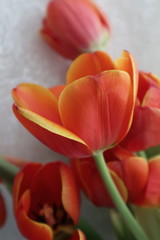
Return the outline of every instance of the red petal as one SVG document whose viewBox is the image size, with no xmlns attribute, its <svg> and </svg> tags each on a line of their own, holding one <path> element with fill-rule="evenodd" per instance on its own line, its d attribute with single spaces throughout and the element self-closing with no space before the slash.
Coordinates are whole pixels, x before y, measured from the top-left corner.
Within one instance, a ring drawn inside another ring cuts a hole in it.
<svg viewBox="0 0 160 240">
<path fill-rule="evenodd" d="M 38 163 L 27 163 L 27 164 L 16 176 L 14 180 L 13 190 L 13 194 L 14 210 L 16 211 L 18 203 L 19 200 L 23 193 L 28 189 L 29 189 L 32 183 L 33 178 L 37 171 L 41 168 L 42 164 Z"/>
<path fill-rule="evenodd" d="M 160 144 L 160 130 L 159 125 L 160 127 L 160 109 L 147 107 L 141 107 L 139 106 L 135 108 L 135 110 L 132 125 L 130 130 L 123 142 L 121 143 L 123 147 L 124 147 L 132 151 L 138 151 L 146 149 L 157 145 Z"/>
</svg>

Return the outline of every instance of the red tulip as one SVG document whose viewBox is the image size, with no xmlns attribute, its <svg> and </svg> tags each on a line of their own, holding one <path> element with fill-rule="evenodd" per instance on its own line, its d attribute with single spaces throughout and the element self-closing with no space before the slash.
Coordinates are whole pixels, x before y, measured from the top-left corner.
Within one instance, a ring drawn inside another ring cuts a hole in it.
<svg viewBox="0 0 160 240">
<path fill-rule="evenodd" d="M 110 148 L 118 143 L 124 138 L 128 131 L 131 124 L 136 95 L 137 85 L 137 73 L 135 63 L 130 53 L 124 52 L 122 57 L 117 61 L 117 65 L 112 62 L 109 56 L 102 52 L 95 52 L 97 53 L 83 54 L 76 59 L 72 64 L 67 74 L 67 86 L 58 86 L 50 90 L 35 84 L 24 83 L 17 86 L 13 91 L 13 95 L 15 102 L 13 106 L 14 113 L 22 124 L 34 135 L 41 141 L 54 150 L 70 157 L 87 157 L 92 155 L 99 150 Z M 114 69 L 119 68 L 119 70 Z"/>
<path fill-rule="evenodd" d="M 122 146 L 132 151 L 138 151 L 146 149 L 160 144 L 160 79 L 158 79 L 155 75 L 142 72 L 140 72 L 139 77 L 139 86 L 138 90 L 137 103 L 135 107 L 134 115 L 132 125 L 130 130 L 123 142 Z"/>
<path fill-rule="evenodd" d="M 107 18 L 102 12 L 95 4 L 88 0 L 51 0 L 48 5 L 46 16 L 43 22 L 43 27 L 41 31 L 42 36 L 53 49 L 63 56 L 70 59 L 74 59 L 79 55 L 84 52 L 91 52 L 102 49 L 107 42 L 109 37 L 110 31 L 109 23 Z"/>
<path fill-rule="evenodd" d="M 70 239 L 85 239 L 83 235 L 80 231 L 74 233 L 74 225 L 76 225 L 79 219 L 79 213 L 80 207 L 79 194 L 72 173 L 71 169 L 64 163 L 60 162 L 53 162 L 45 165 L 38 163 L 28 163 L 17 175 L 14 182 L 13 194 L 14 206 L 14 210 L 16 219 L 19 229 L 24 236 L 29 240 L 52 240 L 59 236 L 67 236 L 72 238 Z"/>
<path fill-rule="evenodd" d="M 106 151 L 104 154 L 107 166 L 108 166 L 111 175 L 121 195 L 125 202 L 134 203 L 143 191 L 145 189 L 148 178 L 148 164 L 146 160 L 142 158 L 138 157 L 127 151 L 118 147 L 114 149 Z M 84 158 L 82 159 L 75 159 L 71 160 L 72 166 L 76 177 L 80 186 L 87 196 L 95 205 L 100 206 L 113 207 L 114 205 L 107 191 L 101 178 L 94 162 L 92 158 Z"/>
</svg>

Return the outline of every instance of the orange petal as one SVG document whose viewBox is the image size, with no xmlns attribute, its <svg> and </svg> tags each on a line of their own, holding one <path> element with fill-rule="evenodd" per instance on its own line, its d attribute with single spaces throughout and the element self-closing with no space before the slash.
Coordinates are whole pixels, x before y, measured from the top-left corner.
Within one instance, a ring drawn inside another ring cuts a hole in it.
<svg viewBox="0 0 160 240">
<path fill-rule="evenodd" d="M 64 127 L 73 132 L 82 139 L 94 151 L 104 148 L 109 147 L 114 144 L 120 141 L 125 135 L 128 130 L 130 124 L 132 111 L 133 111 L 133 105 L 132 90 L 131 81 L 128 74 L 124 72 L 116 70 L 106 71 L 100 74 L 95 77 L 86 77 L 78 80 L 69 85 L 65 88 L 61 94 L 59 101 L 59 110 L 62 122 Z"/>
<path fill-rule="evenodd" d="M 159 155 L 153 158 L 149 161 L 149 173 L 147 185 L 143 196 L 141 200 L 140 199 L 138 205 L 149 207 L 156 207 L 160 205 L 160 155 Z"/>
<path fill-rule="evenodd" d="M 76 58 L 76 59 L 71 65 L 67 73 L 67 83 L 70 83 L 80 78 L 85 77 L 89 75 L 95 75 L 101 73 L 102 71 L 115 69 L 114 63 L 112 61 L 109 55 L 108 56 L 105 52 L 97 51 L 98 52 L 91 53 L 87 53 L 83 54 Z"/>
<path fill-rule="evenodd" d="M 134 157 L 130 157 L 120 162 L 122 169 L 122 180 L 123 180 L 128 192 L 129 196 L 128 202 L 134 202 L 144 189 L 146 185 L 148 177 L 148 163 L 146 159 L 136 156 Z"/>
<path fill-rule="evenodd" d="M 25 192 L 21 198 L 20 203 L 19 201 L 19 206 L 16 213 L 16 218 L 19 229 L 21 232 L 27 239 L 32 240 L 52 240 L 53 238 L 53 232 L 50 227 L 46 224 L 44 224 L 34 221 L 27 216 L 30 204 L 30 194 L 29 190 Z"/>
<path fill-rule="evenodd" d="M 77 136 L 71 132 L 61 126 L 42 117 L 28 110 L 21 108 L 17 108 L 14 104 L 13 106 L 13 110 L 16 116 L 21 123 L 37 138 L 46 145 L 52 149 L 64 155 L 71 157 L 75 157 L 80 156 L 82 157 L 87 156 L 92 154 L 85 142 Z"/>
<path fill-rule="evenodd" d="M 134 102 L 135 102 L 137 94 L 138 84 L 138 72 L 136 63 L 134 58 L 129 52 L 125 51 L 122 52 L 122 57 L 118 58 L 116 61 L 116 65 L 120 71 L 121 70 L 128 72 L 132 81 L 133 89 L 133 91 L 134 95 L 133 93 Z"/>
<path fill-rule="evenodd" d="M 81 230 L 77 229 L 78 230 L 75 230 L 73 234 L 69 239 L 70 240 L 86 240 L 86 238 L 84 234 Z"/>
<path fill-rule="evenodd" d="M 57 99 L 58 100 L 60 95 L 62 91 L 66 86 L 64 85 L 57 85 L 59 86 L 55 86 L 49 89 L 52 93 Z"/>
<path fill-rule="evenodd" d="M 57 123 L 61 123 L 61 121 L 59 117 L 57 102 L 56 97 L 46 88 L 36 84 L 30 83 L 23 83 L 19 85 L 11 92 L 16 103 L 19 107 L 22 107 L 32 111 L 48 119 Z"/>
</svg>

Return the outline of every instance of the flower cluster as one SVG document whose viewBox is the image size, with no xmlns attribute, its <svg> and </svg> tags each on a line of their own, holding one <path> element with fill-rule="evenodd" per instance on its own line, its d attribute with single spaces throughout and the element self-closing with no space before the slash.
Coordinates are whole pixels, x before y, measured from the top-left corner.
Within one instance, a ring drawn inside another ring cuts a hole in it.
<svg viewBox="0 0 160 240">
<path fill-rule="evenodd" d="M 81 189 L 90 201 L 97 206 L 110 208 L 118 210 L 115 227 L 118 233 L 121 225 L 122 229 L 119 236 L 121 240 L 129 239 L 140 240 L 158 240 L 148 226 L 144 223 L 143 214 L 149 219 L 150 213 L 146 213 L 146 209 L 157 210 L 160 204 L 160 155 L 153 154 L 151 158 L 147 156 L 147 150 L 160 144 L 160 79 L 153 74 L 139 71 L 135 60 L 131 53 L 124 51 L 120 57 L 113 61 L 109 55 L 101 49 L 108 39 L 110 28 L 107 18 L 98 7 L 88 0 L 51 0 L 48 5 L 46 16 L 43 21 L 43 26 L 41 30 L 41 35 L 58 53 L 67 58 L 74 59 L 69 68 L 63 85 L 52 86 L 48 88 L 34 83 L 21 83 L 12 90 L 13 102 L 13 111 L 18 120 L 27 130 L 44 144 L 53 150 L 69 158 L 68 164 L 57 160 L 46 164 L 20 161 L 10 159 L 6 161 L 0 158 L 0 175 L 5 183 L 13 185 L 13 203 L 14 213 L 18 228 L 24 237 L 29 240 L 73 240 L 100 239 L 94 230 L 89 230 L 80 225 L 80 208 L 81 204 L 80 191 Z M 0 193 L 0 227 L 4 224 L 6 216 L 4 200 Z M 127 230 L 129 237 L 124 237 Z M 152 217 L 156 219 L 157 211 Z M 159 230 L 156 229 L 156 233 L 160 234 Z"/>
</svg>

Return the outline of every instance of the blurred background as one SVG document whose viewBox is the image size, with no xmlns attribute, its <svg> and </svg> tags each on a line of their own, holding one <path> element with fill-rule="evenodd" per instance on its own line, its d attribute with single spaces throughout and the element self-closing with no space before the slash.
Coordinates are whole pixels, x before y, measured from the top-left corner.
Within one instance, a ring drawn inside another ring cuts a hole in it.
<svg viewBox="0 0 160 240">
<path fill-rule="evenodd" d="M 41 27 L 42 18 L 44 17 L 48 0 L 1 0 L 0 3 L 0 154 L 21 158 L 27 161 L 38 161 L 45 162 L 55 160 L 67 160 L 62 156 L 55 153 L 43 145 L 31 135 L 20 124 L 14 116 L 11 108 L 12 104 L 11 89 L 21 82 L 31 82 L 38 83 L 47 87 L 62 83 L 64 82 L 66 72 L 71 62 L 63 58 L 54 52 L 41 38 L 38 31 Z M 136 0 L 132 1 L 124 0 L 95 0 L 95 3 L 99 5 L 108 16 L 110 21 L 112 32 L 111 38 L 106 50 L 114 59 L 118 57 L 124 49 L 129 50 L 135 57 L 137 61 L 139 69 L 160 75 L 160 45 L 159 41 L 160 37 L 160 0 Z M 96 227 L 102 235 L 104 240 L 115 240 L 115 238 L 108 214 L 106 209 L 100 209 L 96 208 L 86 200 L 82 203 L 82 213 L 91 224 Z M 12 212 L 12 204 L 10 196 L 4 188 L 0 186 L 7 203 L 8 214 L 7 223 L 3 229 L 0 229 L 0 240 L 22 240 L 23 238 L 18 232 Z"/>
</svg>

